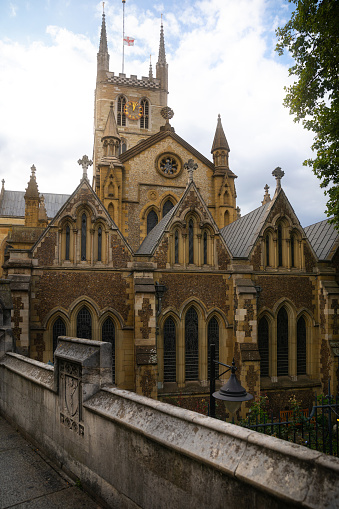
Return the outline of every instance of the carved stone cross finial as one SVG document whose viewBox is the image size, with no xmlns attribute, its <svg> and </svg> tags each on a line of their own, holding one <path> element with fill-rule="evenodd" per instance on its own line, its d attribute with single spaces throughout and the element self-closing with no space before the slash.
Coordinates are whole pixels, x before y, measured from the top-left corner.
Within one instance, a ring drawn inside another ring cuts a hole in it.
<svg viewBox="0 0 339 509">
<path fill-rule="evenodd" d="M 88 167 L 92 165 L 93 163 L 93 161 L 89 159 L 87 155 L 85 155 L 82 157 L 83 158 L 78 160 L 78 164 L 82 166 L 83 170 L 83 178 L 86 178 L 87 180 L 87 173 Z"/>
<path fill-rule="evenodd" d="M 281 188 L 281 180 L 284 175 L 284 171 L 279 167 L 277 167 L 272 173 L 272 174 L 276 179 L 276 191 L 279 191 Z"/>
<path fill-rule="evenodd" d="M 184 164 L 184 168 L 188 171 L 189 177 L 188 181 L 191 182 L 193 182 L 193 171 L 197 169 L 198 168 L 198 164 L 196 163 L 194 163 L 193 159 L 189 159 L 187 163 Z"/>
</svg>

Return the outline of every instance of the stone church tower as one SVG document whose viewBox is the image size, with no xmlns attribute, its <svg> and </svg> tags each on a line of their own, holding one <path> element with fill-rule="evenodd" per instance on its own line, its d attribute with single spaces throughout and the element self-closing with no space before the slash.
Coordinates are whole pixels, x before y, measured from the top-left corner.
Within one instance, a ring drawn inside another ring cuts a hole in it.
<svg viewBox="0 0 339 509">
<path fill-rule="evenodd" d="M 95 129 L 93 162 L 94 166 L 94 189 L 99 195 L 101 173 L 100 168 L 100 162 L 105 153 L 102 140 L 111 105 L 113 101 L 113 111 L 121 140 L 118 153 L 122 153 L 131 148 L 141 141 L 158 132 L 160 128 L 165 122 L 160 113 L 161 109 L 167 105 L 168 85 L 168 66 L 166 59 L 163 24 L 161 24 L 158 62 L 156 66 L 156 78 L 154 78 L 151 63 L 148 76 L 138 79 L 136 75 L 127 76 L 122 73 L 117 74 L 109 71 L 109 58 L 105 18 L 103 13 L 99 51 L 97 55 L 97 75 L 95 95 L 94 129 Z"/>
</svg>

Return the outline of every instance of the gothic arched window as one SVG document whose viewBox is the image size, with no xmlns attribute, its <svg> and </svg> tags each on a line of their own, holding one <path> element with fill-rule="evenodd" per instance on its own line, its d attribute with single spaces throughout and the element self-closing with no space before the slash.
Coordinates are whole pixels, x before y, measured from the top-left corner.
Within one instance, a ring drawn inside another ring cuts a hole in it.
<svg viewBox="0 0 339 509">
<path fill-rule="evenodd" d="M 102 329 L 102 341 L 111 343 L 112 347 L 112 375 L 113 383 L 115 383 L 115 349 L 115 327 L 113 322 L 111 318 L 107 318 L 103 324 Z"/>
<path fill-rule="evenodd" d="M 121 141 L 119 146 L 118 153 L 119 156 L 127 150 L 127 143 L 125 139 L 123 138 L 121 138 Z"/>
<path fill-rule="evenodd" d="M 270 239 L 268 233 L 265 238 L 265 242 L 266 258 L 266 266 L 269 266 L 270 264 Z"/>
<path fill-rule="evenodd" d="M 288 326 L 288 315 L 286 310 L 284 307 L 279 310 L 277 318 L 277 375 L 280 376 L 288 375 Z"/>
<path fill-rule="evenodd" d="M 280 268 L 283 264 L 283 255 L 282 250 L 283 252 L 282 243 L 282 228 L 281 223 L 278 227 L 278 265 Z"/>
<path fill-rule="evenodd" d="M 100 226 L 98 229 L 98 261 L 101 261 L 102 259 L 102 229 Z"/>
<path fill-rule="evenodd" d="M 164 382 L 176 382 L 176 328 L 174 320 L 170 317 L 165 320 L 164 326 Z"/>
<path fill-rule="evenodd" d="M 147 99 L 143 99 L 142 101 L 141 99 L 142 112 L 143 110 L 142 115 L 140 119 L 140 128 L 148 129 L 149 127 L 149 103 Z"/>
<path fill-rule="evenodd" d="M 203 237 L 203 263 L 206 264 L 207 264 L 208 260 L 207 253 L 207 233 L 205 230 Z"/>
<path fill-rule="evenodd" d="M 188 234 L 189 240 L 189 264 L 193 264 L 194 262 L 194 227 L 192 218 L 189 222 L 189 230 Z"/>
<path fill-rule="evenodd" d="M 260 365 L 260 376 L 269 376 L 269 325 L 266 316 L 260 319 L 258 326 L 258 345 L 259 353 L 261 358 Z"/>
<path fill-rule="evenodd" d="M 213 344 L 215 345 L 215 360 L 219 361 L 219 324 L 216 318 L 212 317 L 208 324 L 208 379 L 210 379 L 210 345 Z M 218 374 L 219 372 L 219 365 L 216 364 L 215 369 L 215 373 Z"/>
<path fill-rule="evenodd" d="M 158 221 L 158 217 L 155 211 L 153 210 L 152 210 L 148 213 L 147 218 L 147 236 L 153 228 L 157 225 Z"/>
<path fill-rule="evenodd" d="M 185 380 L 197 380 L 199 376 L 199 364 L 198 337 L 198 316 L 196 310 L 192 307 L 186 312 L 185 323 Z"/>
<path fill-rule="evenodd" d="M 304 317 L 300 317 L 297 322 L 297 375 L 302 375 L 306 374 L 306 323 Z"/>
<path fill-rule="evenodd" d="M 91 315 L 87 308 L 85 306 L 79 310 L 77 317 L 77 337 L 79 338 L 88 339 L 92 339 L 92 320 Z"/>
<path fill-rule="evenodd" d="M 117 110 L 117 125 L 120 126 L 126 126 L 126 119 L 125 110 L 126 100 L 124 96 L 120 96 L 118 97 Z"/>
<path fill-rule="evenodd" d="M 66 227 L 66 232 L 65 254 L 65 258 L 66 260 L 70 260 L 70 227 L 68 224 Z"/>
<path fill-rule="evenodd" d="M 54 322 L 53 329 L 53 355 L 57 346 L 59 336 L 65 336 L 66 334 L 66 327 L 64 322 L 60 317 Z"/>
<path fill-rule="evenodd" d="M 170 200 L 168 200 L 164 203 L 163 208 L 163 217 L 165 217 L 169 211 L 173 208 L 174 205 L 173 204 Z"/>
<path fill-rule="evenodd" d="M 177 264 L 179 263 L 179 235 L 178 230 L 175 230 L 175 246 L 174 248 L 175 252 L 174 259 L 175 257 L 174 263 Z"/>
<path fill-rule="evenodd" d="M 295 239 L 294 235 L 291 235 L 290 240 L 291 259 L 291 267 L 295 267 Z"/>
<path fill-rule="evenodd" d="M 82 261 L 86 260 L 86 251 L 87 231 L 87 217 L 85 213 L 82 214 L 81 223 L 81 259 Z"/>
</svg>

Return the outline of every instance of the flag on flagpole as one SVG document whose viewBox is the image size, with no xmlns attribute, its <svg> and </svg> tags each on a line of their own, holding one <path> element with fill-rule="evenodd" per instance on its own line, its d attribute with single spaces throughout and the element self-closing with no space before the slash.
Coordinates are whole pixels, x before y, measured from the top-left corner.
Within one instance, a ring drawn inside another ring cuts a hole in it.
<svg viewBox="0 0 339 509">
<path fill-rule="evenodd" d="M 129 37 L 124 37 L 123 41 L 124 43 L 124 45 L 130 46 L 134 46 L 134 40 L 136 39 Z"/>
</svg>

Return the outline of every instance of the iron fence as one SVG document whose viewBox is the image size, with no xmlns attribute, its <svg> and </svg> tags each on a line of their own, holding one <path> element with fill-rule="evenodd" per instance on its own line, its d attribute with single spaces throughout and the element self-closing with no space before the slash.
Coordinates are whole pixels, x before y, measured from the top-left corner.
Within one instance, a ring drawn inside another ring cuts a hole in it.
<svg viewBox="0 0 339 509">
<path fill-rule="evenodd" d="M 330 393 L 326 396 L 315 397 L 315 403 L 311 409 L 301 409 L 298 406 L 291 410 L 280 411 L 278 418 L 273 416 L 273 412 L 270 417 L 266 412 L 261 412 L 254 416 L 249 413 L 248 418 L 242 421 L 240 425 L 250 429 L 273 436 L 302 445 L 321 452 L 339 457 L 339 396 L 334 397 Z"/>
</svg>

